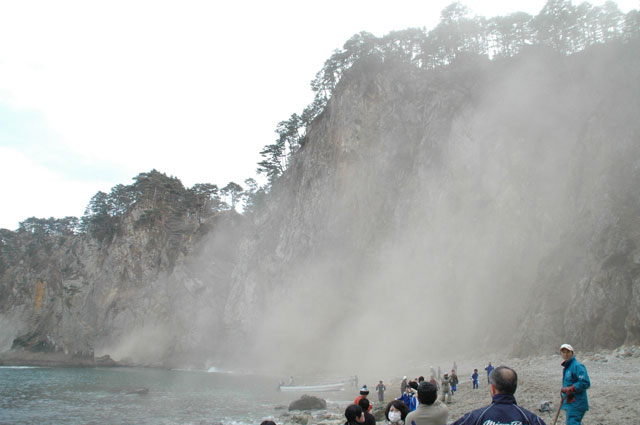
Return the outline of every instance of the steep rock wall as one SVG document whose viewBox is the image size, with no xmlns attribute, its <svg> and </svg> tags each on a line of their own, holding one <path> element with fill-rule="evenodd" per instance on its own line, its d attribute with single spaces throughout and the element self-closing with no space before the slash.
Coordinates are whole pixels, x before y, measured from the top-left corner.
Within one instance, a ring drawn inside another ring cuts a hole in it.
<svg viewBox="0 0 640 425">
<path fill-rule="evenodd" d="M 464 57 L 442 70 L 426 71 L 370 58 L 355 65 L 344 77 L 322 116 L 308 130 L 308 141 L 294 159 L 286 174 L 274 185 L 265 209 L 256 216 L 254 237 L 242 241 L 242 250 L 224 320 L 238 332 L 238 341 L 250 339 L 255 350 L 243 349 L 243 355 L 291 368 L 322 364 L 381 365 L 398 357 L 392 346 L 363 356 L 358 355 L 369 348 L 370 328 L 412 344 L 412 358 L 441 356 L 473 350 L 506 350 L 520 355 L 556 349 L 559 341 L 571 336 L 580 347 L 608 346 L 636 340 L 637 288 L 634 220 L 620 221 L 620 215 L 637 216 L 638 156 L 638 70 L 637 45 L 609 44 L 567 57 L 541 48 L 529 49 L 516 58 L 491 61 Z M 627 237 L 625 242 L 607 242 L 612 225 Z M 597 264 L 613 255 L 616 259 L 605 274 Z M 276 359 L 264 353 L 277 352 Z"/>
</svg>

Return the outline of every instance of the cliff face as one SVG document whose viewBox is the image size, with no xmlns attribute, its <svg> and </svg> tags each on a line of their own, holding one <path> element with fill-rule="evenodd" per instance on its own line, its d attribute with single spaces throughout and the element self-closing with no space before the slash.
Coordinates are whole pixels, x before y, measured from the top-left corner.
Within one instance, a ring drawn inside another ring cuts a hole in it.
<svg viewBox="0 0 640 425">
<path fill-rule="evenodd" d="M 231 268 L 228 262 L 237 236 L 229 237 L 228 232 L 240 224 L 236 213 L 221 213 L 200 224 L 186 218 L 179 219 L 162 216 L 151 226 L 136 225 L 144 210 L 136 208 L 124 217 L 121 230 L 111 239 L 100 242 L 87 235 L 58 236 L 38 239 L 29 234 L 17 234 L 9 246 L 16 261 L 2 275 L 3 298 L 0 306 L 1 352 L 13 348 L 12 358 L 33 358 L 25 353 L 43 353 L 41 359 L 53 354 L 63 362 L 91 362 L 95 356 L 108 354 L 117 359 L 146 364 L 196 364 L 202 366 L 206 359 L 201 353 L 209 352 L 220 331 L 220 315 Z"/>
<path fill-rule="evenodd" d="M 638 237 L 637 233 L 640 131 L 638 120 L 640 79 L 636 45 L 609 44 L 567 57 L 533 47 L 513 59 L 489 61 L 464 57 L 443 70 L 426 72 L 371 58 L 355 65 L 343 78 L 323 115 L 308 130 L 308 141 L 273 189 L 265 209 L 256 216 L 256 235 L 243 241 L 231 296 L 225 311 L 225 320 L 252 341 L 260 359 L 290 368 L 310 364 L 350 365 L 361 368 L 391 363 L 399 356 L 394 344 L 370 352 L 371 330 L 412 346 L 407 358 L 430 358 L 473 350 L 506 350 L 519 355 L 557 350 L 561 341 L 571 341 L 582 350 L 638 342 Z"/>
<path fill-rule="evenodd" d="M 87 237 L 50 238 L 48 248 L 24 235 L 0 279 L 0 347 L 84 356 L 107 354 L 144 363 L 206 365 L 223 362 L 293 371 L 326 368 L 349 371 L 397 369 L 399 357 L 406 363 L 458 356 L 470 351 L 509 352 L 518 355 L 555 351 L 564 340 L 583 350 L 640 342 L 640 161 L 640 60 L 637 43 L 609 43 L 568 57 L 534 47 L 511 59 L 460 58 L 447 67 L 428 71 L 371 56 L 358 61 L 342 78 L 324 112 L 307 128 L 307 141 L 252 215 L 243 218 L 231 212 L 215 215 L 201 226 L 189 220 L 162 217 L 150 226 L 136 227 L 143 210 L 129 211 L 119 235 L 103 243 Z M 384 337 L 383 343 L 372 346 L 374 334 Z"/>
</svg>

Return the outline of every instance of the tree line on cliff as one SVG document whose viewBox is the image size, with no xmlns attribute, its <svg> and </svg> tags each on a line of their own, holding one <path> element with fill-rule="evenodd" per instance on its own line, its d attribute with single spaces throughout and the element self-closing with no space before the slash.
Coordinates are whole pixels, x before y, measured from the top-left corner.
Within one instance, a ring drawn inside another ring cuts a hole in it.
<svg viewBox="0 0 640 425">
<path fill-rule="evenodd" d="M 306 143 L 306 127 L 323 112 L 341 79 L 353 65 L 362 60 L 408 64 L 420 70 L 430 70 L 446 66 L 463 57 L 486 57 L 490 59 L 512 57 L 532 46 L 545 46 L 567 55 L 579 52 L 590 46 L 615 40 L 627 41 L 640 38 L 640 11 L 632 10 L 625 15 L 613 1 L 607 1 L 601 6 L 594 6 L 587 2 L 574 6 L 570 0 L 548 0 L 538 15 L 534 16 L 521 12 L 490 18 L 471 16 L 468 8 L 458 1 L 442 9 L 440 23 L 429 32 L 424 28 L 412 28 L 391 32 L 381 38 L 367 32 L 361 32 L 351 37 L 342 48 L 335 50 L 311 83 L 311 87 L 315 94 L 314 100 L 299 114 L 295 113 L 277 125 L 276 132 L 278 136 L 275 142 L 265 146 L 260 153 L 263 159 L 258 165 L 257 172 L 266 176 L 269 182 L 262 190 L 268 192 L 271 184 L 286 170 L 291 158 Z"/>
<path fill-rule="evenodd" d="M 245 212 L 254 211 L 275 181 L 286 171 L 291 159 L 306 143 L 306 127 L 323 112 L 343 76 L 357 63 L 364 60 L 404 64 L 427 71 L 446 66 L 460 58 L 471 57 L 501 58 L 515 56 L 530 46 L 545 46 L 567 55 L 579 52 L 592 45 L 617 40 L 624 42 L 640 38 L 640 12 L 633 10 L 624 15 L 613 1 L 607 1 L 601 6 L 594 6 L 586 1 L 576 6 L 569 0 L 549 0 L 536 17 L 523 12 L 490 18 L 470 15 L 470 10 L 458 1 L 442 9 L 440 23 L 429 32 L 424 28 L 412 28 L 392 32 L 380 38 L 364 31 L 354 35 L 328 58 L 311 83 L 311 87 L 315 94 L 314 100 L 299 114 L 295 113 L 277 125 L 275 142 L 265 146 L 260 153 L 263 158 L 258 164 L 257 172 L 267 177 L 267 183 L 261 187 L 251 178 L 245 180 L 246 189 L 233 181 L 221 188 L 214 184 L 200 183 L 186 189 L 178 178 L 168 176 L 155 170 L 139 174 L 131 185 L 117 185 L 108 193 L 100 191 L 92 197 L 82 217 L 46 218 L 29 218 L 19 224 L 17 234 L 30 234 L 41 247 L 47 236 L 87 234 L 101 241 L 108 240 L 119 231 L 124 215 L 135 206 L 142 208 L 143 212 L 136 222 L 136 226 L 152 226 L 166 216 L 181 217 L 200 223 L 206 218 L 220 211 L 234 210 L 239 204 Z M 10 246 L 17 233 L 0 228 L 0 273 L 10 261 Z"/>
</svg>

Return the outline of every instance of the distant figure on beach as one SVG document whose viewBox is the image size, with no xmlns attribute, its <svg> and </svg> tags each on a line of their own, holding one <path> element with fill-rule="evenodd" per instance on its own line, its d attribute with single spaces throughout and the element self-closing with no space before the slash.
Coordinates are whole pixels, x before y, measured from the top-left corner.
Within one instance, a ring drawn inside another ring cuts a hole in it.
<svg viewBox="0 0 640 425">
<path fill-rule="evenodd" d="M 430 380 L 429 382 L 433 385 L 438 389 L 440 388 L 438 383 L 434 375 L 431 375 Z"/>
<path fill-rule="evenodd" d="M 407 376 L 404 376 L 401 382 L 400 388 L 401 390 L 401 397 L 405 392 L 408 384 L 407 381 Z"/>
<path fill-rule="evenodd" d="M 448 417 L 448 408 L 437 399 L 437 388 L 430 383 L 424 382 L 418 386 L 417 392 L 417 396 L 419 403 L 415 411 L 408 414 L 406 418 L 406 423 L 413 425 L 446 425 Z"/>
<path fill-rule="evenodd" d="M 358 388 L 358 379 L 357 375 L 354 375 L 353 380 L 353 384 L 355 388 Z"/>
<path fill-rule="evenodd" d="M 294 380 L 293 376 L 290 376 L 289 383 L 289 385 L 294 385 Z"/>
<path fill-rule="evenodd" d="M 489 377 L 491 373 L 494 369 L 490 361 L 485 368 L 485 369 L 487 372 L 488 385 L 489 383 L 490 385 L 490 381 Z"/>
<path fill-rule="evenodd" d="M 545 422 L 539 417 L 533 413 L 517 405 L 514 395 L 517 388 L 517 373 L 512 369 L 505 366 L 500 366 L 491 372 L 489 385 L 492 397 L 492 404 L 465 414 L 451 425 L 492 424 L 516 424 L 545 425 Z"/>
<path fill-rule="evenodd" d="M 445 373 L 441 381 L 441 391 L 442 393 L 441 398 L 442 402 L 451 403 L 451 383 L 449 375 Z"/>
<path fill-rule="evenodd" d="M 369 400 L 367 398 L 363 398 L 359 400 L 358 404 L 362 409 L 364 413 L 365 421 L 364 420 L 364 425 L 375 425 L 376 423 L 375 417 L 371 414 L 370 415 L 369 411 L 371 407 Z"/>
<path fill-rule="evenodd" d="M 384 391 L 386 390 L 386 386 L 384 385 L 382 380 L 380 380 L 376 387 L 376 390 L 378 394 L 378 400 L 381 402 L 385 401 L 384 400 Z"/>
<path fill-rule="evenodd" d="M 574 356 L 574 351 L 572 346 L 568 344 L 562 344 L 560 349 L 563 362 L 563 374 L 561 394 L 563 395 L 563 400 L 562 409 L 566 411 L 566 425 L 578 425 L 582 423 L 582 419 L 589 408 L 587 394 L 586 390 L 590 388 L 590 380 L 585 366 L 579 362 Z"/>
<path fill-rule="evenodd" d="M 454 359 L 453 366 L 453 371 L 457 373 L 457 364 L 455 360 Z"/>
<path fill-rule="evenodd" d="M 473 385 L 473 389 L 478 389 L 479 385 L 477 384 L 479 384 L 478 379 L 479 381 L 478 369 L 474 369 L 474 371 L 472 375 L 471 374 L 471 378 Z"/>
<path fill-rule="evenodd" d="M 451 390 L 451 395 L 453 396 L 455 393 L 457 389 L 457 385 L 459 381 L 457 376 L 456 373 L 455 369 L 452 369 L 450 378 Z"/>
<path fill-rule="evenodd" d="M 368 391 L 367 385 L 363 385 L 363 386 L 360 390 L 359 394 L 361 394 L 354 400 L 354 404 L 358 405 L 360 400 L 364 398 L 367 398 L 368 400 L 369 389 Z M 372 404 L 370 404 L 368 410 L 369 411 L 371 410 L 372 406 Z"/>
<path fill-rule="evenodd" d="M 393 400 L 386 405 L 385 412 L 385 418 L 389 421 L 389 425 L 404 425 L 406 416 L 409 414 L 409 410 L 405 403 L 399 400 Z"/>
<path fill-rule="evenodd" d="M 348 406 L 345 410 L 345 417 L 347 421 L 344 425 L 360 425 L 364 424 L 365 418 L 364 413 L 361 407 L 355 404 L 353 404 Z"/>
</svg>

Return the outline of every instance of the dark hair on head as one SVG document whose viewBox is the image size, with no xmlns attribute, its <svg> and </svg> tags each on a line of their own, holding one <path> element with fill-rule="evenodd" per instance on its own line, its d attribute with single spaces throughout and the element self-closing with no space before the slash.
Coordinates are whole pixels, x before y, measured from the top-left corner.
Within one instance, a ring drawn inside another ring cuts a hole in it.
<svg viewBox="0 0 640 425">
<path fill-rule="evenodd" d="M 410 381 L 409 384 L 410 387 L 415 390 L 418 388 L 418 383 L 414 381 Z"/>
<path fill-rule="evenodd" d="M 428 382 L 423 382 L 418 386 L 417 393 L 417 397 L 420 404 L 431 405 L 436 401 L 437 397 L 437 388 L 432 383 Z"/>
<path fill-rule="evenodd" d="M 370 404 L 369 400 L 366 398 L 361 398 L 358 402 L 358 406 L 360 406 L 364 412 L 368 411 Z"/>
<path fill-rule="evenodd" d="M 496 389 L 498 393 L 503 394 L 512 395 L 516 392 L 517 386 L 517 373 L 512 369 L 506 366 L 499 366 L 492 371 L 489 377 L 490 382 Z"/>
<path fill-rule="evenodd" d="M 275 425 L 277 424 L 273 421 L 269 420 L 267 420 L 263 421 L 260 425 Z"/>
<path fill-rule="evenodd" d="M 362 415 L 363 411 L 361 407 L 357 405 L 353 404 L 350 404 L 345 410 L 345 416 L 348 422 L 355 422 L 357 418 L 358 418 Z"/>
<path fill-rule="evenodd" d="M 401 412 L 401 419 L 404 421 L 409 412 L 409 409 L 404 402 L 398 400 L 394 400 L 390 402 L 386 405 L 385 412 L 385 417 L 388 421 L 389 419 L 389 413 L 391 406 L 392 406 Z"/>
<path fill-rule="evenodd" d="M 424 376 L 419 376 L 418 379 L 418 383 L 420 383 L 424 381 L 425 380 Z"/>
</svg>

